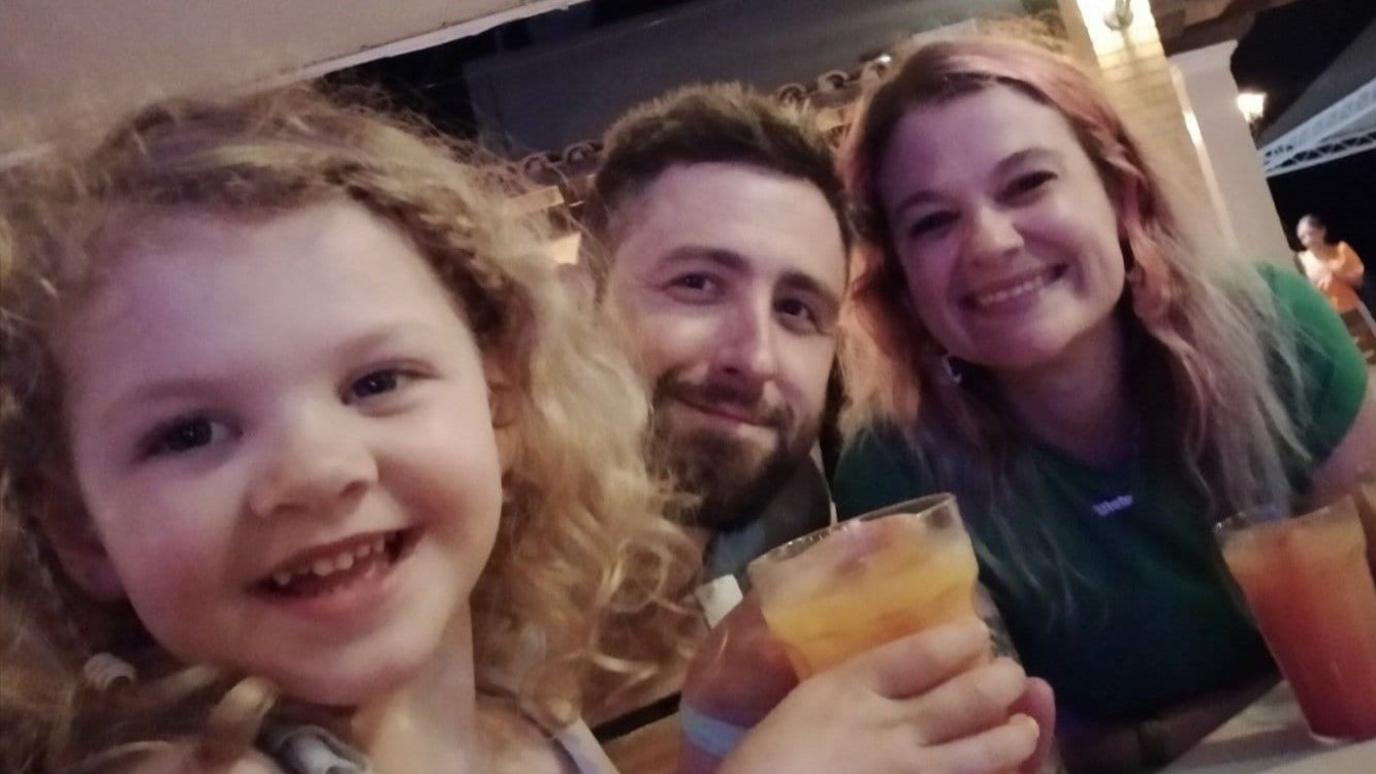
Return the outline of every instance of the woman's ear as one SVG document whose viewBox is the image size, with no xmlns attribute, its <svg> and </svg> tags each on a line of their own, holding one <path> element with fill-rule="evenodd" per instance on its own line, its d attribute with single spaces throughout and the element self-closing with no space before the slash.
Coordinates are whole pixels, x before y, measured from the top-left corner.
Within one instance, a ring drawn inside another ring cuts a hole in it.
<svg viewBox="0 0 1376 774">
<path fill-rule="evenodd" d="M 1119 240 L 1125 243 L 1129 242 L 1126 224 L 1130 217 L 1140 222 L 1142 220 L 1140 208 L 1142 203 L 1139 187 L 1134 181 L 1129 180 L 1125 182 L 1115 204 L 1117 223 L 1117 232 Z"/>
<path fill-rule="evenodd" d="M 68 494 L 49 504 L 40 520 L 40 527 L 69 578 L 92 598 L 101 602 L 114 602 L 126 598 L 122 583 L 106 550 L 90 519 L 74 494 Z"/>
</svg>

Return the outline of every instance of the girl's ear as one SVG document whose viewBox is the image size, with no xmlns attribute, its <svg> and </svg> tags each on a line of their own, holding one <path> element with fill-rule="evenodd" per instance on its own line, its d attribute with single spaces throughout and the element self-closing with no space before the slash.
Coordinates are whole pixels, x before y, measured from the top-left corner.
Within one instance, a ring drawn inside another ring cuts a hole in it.
<svg viewBox="0 0 1376 774">
<path fill-rule="evenodd" d="M 112 602 L 125 599 L 125 591 L 106 550 L 83 508 L 78 505 L 72 496 L 61 498 L 61 502 L 52 503 L 43 515 L 40 526 L 57 556 L 65 572 L 80 588 L 98 602 Z"/>
<path fill-rule="evenodd" d="M 514 455 L 517 436 L 515 429 L 518 410 L 517 405 L 519 399 L 517 387 L 510 379 L 509 370 L 499 357 L 485 355 L 483 360 L 488 390 L 489 407 L 497 443 L 501 468 L 504 474 L 510 469 Z"/>
</svg>

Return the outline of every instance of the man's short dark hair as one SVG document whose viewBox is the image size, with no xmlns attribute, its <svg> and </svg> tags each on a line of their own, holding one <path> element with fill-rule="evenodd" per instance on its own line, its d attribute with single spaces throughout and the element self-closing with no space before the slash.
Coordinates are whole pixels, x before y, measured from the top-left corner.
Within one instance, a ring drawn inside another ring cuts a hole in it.
<svg viewBox="0 0 1376 774">
<path fill-rule="evenodd" d="M 590 266 L 600 289 L 607 274 L 610 249 L 618 239 L 617 211 L 672 166 L 705 163 L 742 163 L 807 181 L 818 187 L 836 216 L 844 245 L 849 252 L 851 231 L 843 184 L 836 168 L 832 147 L 816 124 L 814 112 L 803 106 L 790 106 L 735 83 L 688 86 L 634 108 L 615 123 L 606 134 L 602 161 L 586 208 L 585 225 L 606 247 Z"/>
</svg>

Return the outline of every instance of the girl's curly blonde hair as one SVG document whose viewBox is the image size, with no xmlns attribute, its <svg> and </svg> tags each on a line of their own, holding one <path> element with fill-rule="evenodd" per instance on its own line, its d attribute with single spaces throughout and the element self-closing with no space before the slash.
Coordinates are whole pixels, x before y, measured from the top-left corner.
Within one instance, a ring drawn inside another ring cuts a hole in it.
<svg viewBox="0 0 1376 774">
<path fill-rule="evenodd" d="M 0 188 L 0 331 L 0 654 L 0 722 L 6 730 L 5 770 L 52 768 L 147 733 L 223 716 L 223 687 L 244 677 L 152 663 L 171 679 L 120 693 L 143 695 L 120 702 L 84 689 L 78 671 L 91 652 L 110 651 L 147 666 L 153 646 L 127 606 L 114 609 L 91 604 L 57 568 L 38 524 L 56 509 L 76 509 L 61 421 L 61 378 L 53 354 L 53 331 L 98 279 L 103 245 L 134 219 L 184 209 L 266 216 L 329 200 L 351 200 L 408 235 L 464 312 L 484 356 L 501 364 L 493 384 L 507 463 L 501 521 L 495 551 L 472 597 L 478 691 L 510 699 L 549 728 L 570 721 L 585 704 L 604 704 L 651 681 L 660 665 L 684 657 L 695 618 L 679 604 L 695 575 L 693 547 L 663 515 L 672 503 L 668 485 L 648 475 L 643 455 L 649 404 L 633 370 L 585 310 L 575 309 L 543 247 L 542 227 L 506 204 L 519 183 L 476 163 L 477 153 L 404 120 L 299 87 L 271 94 L 223 102 L 167 102 L 147 109 L 108 135 L 96 149 L 7 174 Z M 249 740 L 268 703 L 250 701 L 233 739 Z"/>
</svg>

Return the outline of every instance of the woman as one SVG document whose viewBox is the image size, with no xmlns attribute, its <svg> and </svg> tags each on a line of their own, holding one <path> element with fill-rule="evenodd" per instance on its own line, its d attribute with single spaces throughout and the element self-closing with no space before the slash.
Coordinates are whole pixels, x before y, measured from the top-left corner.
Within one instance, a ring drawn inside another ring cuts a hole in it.
<svg viewBox="0 0 1376 774">
<path fill-rule="evenodd" d="M 1191 248 L 1161 180 L 1104 96 L 1083 72 L 1044 50 L 1014 42 L 975 38 L 920 48 L 874 95 L 849 142 L 847 172 L 867 239 L 852 290 L 857 332 L 847 347 L 851 442 L 837 473 L 835 497 L 844 516 L 943 488 L 955 492 L 979 544 L 983 579 L 994 593 L 1030 673 L 1046 677 L 1055 688 L 1067 762 L 1121 768 L 1160 762 L 1187 747 L 1247 696 L 1248 686 L 1272 670 L 1262 639 L 1230 596 L 1208 526 L 1238 508 L 1341 489 L 1376 452 L 1376 406 L 1362 361 L 1327 304 L 1296 276 L 1255 270 Z"/>
<path fill-rule="evenodd" d="M 1304 248 L 1298 255 L 1306 276 L 1320 290 L 1339 313 L 1344 314 L 1357 308 L 1360 303 L 1359 292 L 1363 284 L 1364 266 L 1356 252 L 1345 242 L 1332 243 L 1328 240 L 1326 225 L 1317 215 L 1307 214 L 1300 219 L 1297 228 L 1297 237 Z"/>
</svg>

